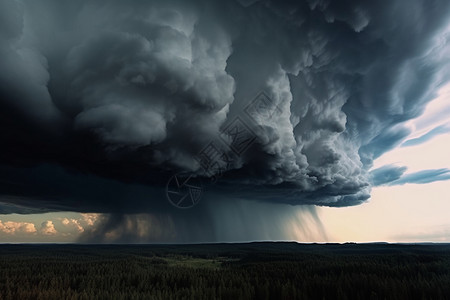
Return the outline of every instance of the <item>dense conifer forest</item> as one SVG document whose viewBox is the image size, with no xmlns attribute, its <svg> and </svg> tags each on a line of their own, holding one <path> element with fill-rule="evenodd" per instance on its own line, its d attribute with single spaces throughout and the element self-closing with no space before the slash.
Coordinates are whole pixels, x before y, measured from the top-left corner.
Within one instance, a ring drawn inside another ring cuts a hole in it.
<svg viewBox="0 0 450 300">
<path fill-rule="evenodd" d="M 450 245 L 358 244 L 343 244 L 249 243 L 242 244 L 160 245 L 0 245 L 0 299 L 259 299 L 450 299 Z"/>
</svg>

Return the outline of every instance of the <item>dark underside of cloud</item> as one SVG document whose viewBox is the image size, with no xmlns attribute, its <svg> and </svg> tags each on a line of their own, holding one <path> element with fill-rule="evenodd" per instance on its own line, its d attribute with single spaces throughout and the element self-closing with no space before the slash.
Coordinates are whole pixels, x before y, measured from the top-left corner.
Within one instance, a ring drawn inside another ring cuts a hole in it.
<svg viewBox="0 0 450 300">
<path fill-rule="evenodd" d="M 71 210 L 119 214 L 143 212 L 173 213 L 165 197 L 165 186 L 173 174 L 186 172 L 202 179 L 212 204 L 216 196 L 293 205 L 347 206 L 360 204 L 370 197 L 371 186 L 382 184 L 397 177 L 403 170 L 391 169 L 373 178 L 369 171 L 375 158 L 399 144 L 410 133 L 401 123 L 419 115 L 448 71 L 448 35 L 443 35 L 450 10 L 450 2 L 442 0 L 352 1 L 132 1 L 74 1 L 64 0 L 22 1 L 4 0 L 0 5 L 0 208 L 3 213 Z M 204 214 L 200 205 L 194 216 Z"/>
</svg>

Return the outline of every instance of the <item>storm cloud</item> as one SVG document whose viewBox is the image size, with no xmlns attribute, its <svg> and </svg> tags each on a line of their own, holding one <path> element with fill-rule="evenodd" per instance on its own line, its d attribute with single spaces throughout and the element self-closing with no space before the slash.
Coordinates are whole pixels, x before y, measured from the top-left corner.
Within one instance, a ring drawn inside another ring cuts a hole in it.
<svg viewBox="0 0 450 300">
<path fill-rule="evenodd" d="M 187 172 L 202 178 L 210 196 L 206 200 L 214 202 L 215 196 L 293 205 L 347 206 L 361 204 L 369 198 L 371 187 L 399 178 L 404 169 L 388 169 L 369 172 L 374 159 L 403 142 L 409 131 L 402 123 L 419 115 L 449 73 L 448 22 L 450 2 L 442 0 L 384 1 L 177 1 L 73 1 L 63 0 L 23 1 L 5 0 L 0 3 L 0 197 L 2 213 L 56 211 L 100 212 L 117 214 L 117 223 L 137 224 L 138 220 L 127 220 L 122 214 L 143 212 L 181 214 L 170 208 L 164 194 L 165 184 L 174 173 Z M 219 168 L 206 171 L 201 159 L 203 151 L 211 142 L 229 160 Z M 238 125 L 247 132 L 245 147 L 236 148 L 233 130 Z M 193 216 L 208 215 L 209 208 L 199 206 Z"/>
</svg>

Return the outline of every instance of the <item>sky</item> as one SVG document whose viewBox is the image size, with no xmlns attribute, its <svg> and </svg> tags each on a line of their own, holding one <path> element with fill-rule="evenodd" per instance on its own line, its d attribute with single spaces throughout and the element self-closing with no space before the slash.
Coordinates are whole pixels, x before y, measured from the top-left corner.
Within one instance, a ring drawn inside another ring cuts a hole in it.
<svg viewBox="0 0 450 300">
<path fill-rule="evenodd" d="M 450 200 L 447 192 L 450 186 L 450 2 L 442 0 L 384 1 L 216 1 L 110 1 L 4 0 L 0 7 L 0 242 L 161 243 L 234 242 L 261 240 L 293 240 L 301 242 L 450 242 Z"/>
</svg>

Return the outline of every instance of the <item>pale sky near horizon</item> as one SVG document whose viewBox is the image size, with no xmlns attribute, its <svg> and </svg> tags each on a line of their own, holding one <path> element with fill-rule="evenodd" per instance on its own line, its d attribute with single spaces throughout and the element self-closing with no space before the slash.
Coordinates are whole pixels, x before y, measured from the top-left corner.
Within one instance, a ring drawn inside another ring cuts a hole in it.
<svg viewBox="0 0 450 300">
<path fill-rule="evenodd" d="M 433 182 L 425 184 L 412 184 L 408 183 L 403 185 L 374 187 L 371 194 L 371 198 L 368 202 L 358 206 L 343 208 L 319 208 L 319 214 L 329 235 L 329 241 L 343 242 L 347 241 L 364 242 L 377 241 L 400 242 L 450 242 L 450 180 Z M 450 168 L 450 131 L 447 132 L 434 137 L 422 144 L 406 147 L 399 146 L 383 155 L 374 162 L 374 168 L 389 164 L 409 167 L 405 174 L 431 169 Z M 426 109 L 420 117 L 406 122 L 413 131 L 405 140 L 419 137 L 440 125 L 450 125 L 450 83 L 440 90 L 439 96 L 428 104 Z"/>
</svg>

